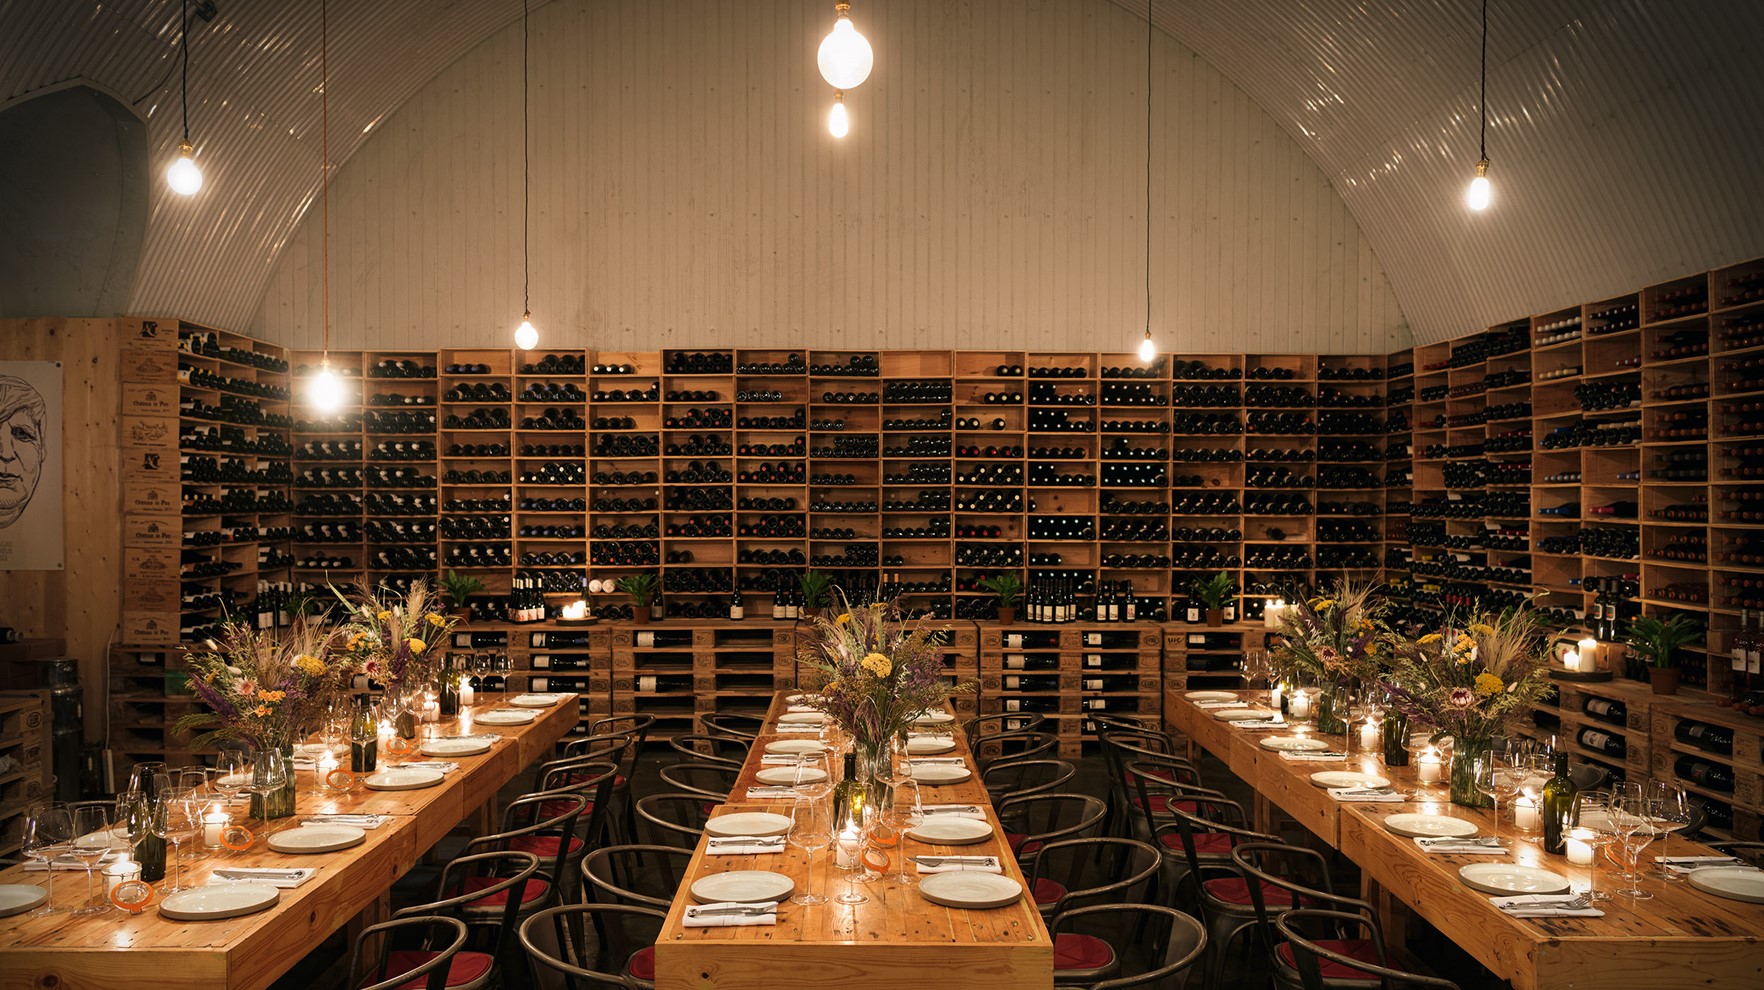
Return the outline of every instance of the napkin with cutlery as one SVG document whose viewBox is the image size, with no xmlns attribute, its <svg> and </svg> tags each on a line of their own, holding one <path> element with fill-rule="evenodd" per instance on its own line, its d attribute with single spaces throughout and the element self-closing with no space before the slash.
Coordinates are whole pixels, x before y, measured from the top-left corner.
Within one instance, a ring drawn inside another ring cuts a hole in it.
<svg viewBox="0 0 1764 990">
<path fill-rule="evenodd" d="M 1266 719 L 1268 720 L 1239 720 L 1228 723 L 1235 728 L 1252 731 L 1290 728 L 1292 724 L 1284 720 Z"/>
<path fill-rule="evenodd" d="M 754 785 L 748 788 L 747 797 L 751 799 L 769 799 L 792 798 L 798 797 L 798 793 L 794 787 L 788 786 Z"/>
<path fill-rule="evenodd" d="M 1407 800 L 1406 796 L 1390 788 L 1332 788 L 1327 790 L 1330 796 L 1340 802 L 1400 803 Z"/>
<path fill-rule="evenodd" d="M 999 859 L 995 856 L 943 856 L 928 855 L 913 857 L 918 873 L 923 874 L 960 871 L 998 873 L 1002 872 Z"/>
<path fill-rule="evenodd" d="M 1455 854 L 1494 855 L 1504 855 L 1509 851 L 1492 837 L 1416 837 L 1414 841 L 1425 853 L 1446 855 Z"/>
<path fill-rule="evenodd" d="M 375 829 L 391 821 L 393 816 L 372 814 L 344 814 L 325 814 L 315 815 L 302 819 L 302 824 L 325 825 L 347 825 L 369 830 Z"/>
<path fill-rule="evenodd" d="M 707 840 L 706 854 L 715 856 L 758 855 L 785 852 L 786 840 L 783 835 L 778 836 L 750 836 L 712 837 Z"/>
<path fill-rule="evenodd" d="M 1668 856 L 1656 857 L 1656 861 L 1674 873 L 1687 874 L 1699 868 L 1718 866 L 1733 866 L 1744 865 L 1737 857 L 1713 855 L 1706 856 Z"/>
<path fill-rule="evenodd" d="M 1342 761 L 1347 759 L 1346 753 L 1323 751 L 1297 752 L 1284 751 L 1280 753 L 1282 759 L 1295 762 L 1319 762 Z"/>
<path fill-rule="evenodd" d="M 454 772 L 460 768 L 460 763 L 451 761 L 423 760 L 421 761 L 391 762 L 386 765 L 390 768 L 402 768 L 430 770 L 444 774 Z"/>
<path fill-rule="evenodd" d="M 762 765 L 775 766 L 775 765 L 794 766 L 805 761 L 804 757 L 794 754 L 764 754 L 761 761 Z"/>
<path fill-rule="evenodd" d="M 811 706 L 798 704 L 787 705 L 786 713 L 806 713 L 818 711 L 819 710 Z"/>
<path fill-rule="evenodd" d="M 1215 709 L 1238 708 L 1249 707 L 1249 703 L 1241 700 L 1235 700 L 1231 701 L 1203 701 L 1194 703 L 1197 708 L 1206 709 Z"/>
<path fill-rule="evenodd" d="M 966 761 L 961 757 L 915 757 L 908 761 L 913 766 L 964 766 Z"/>
<path fill-rule="evenodd" d="M 924 817 L 941 816 L 953 816 L 981 820 L 985 820 L 985 815 L 978 806 L 972 805 L 946 804 L 925 804 L 920 807 Z"/>
<path fill-rule="evenodd" d="M 819 734 L 822 727 L 818 724 L 788 723 L 781 723 L 774 728 L 776 732 L 782 734 Z"/>
<path fill-rule="evenodd" d="M 1584 895 L 1570 894 L 1531 894 L 1492 898 L 1491 902 L 1509 916 L 1525 918 L 1556 917 L 1602 917 L 1604 912 L 1590 906 Z"/>
<path fill-rule="evenodd" d="M 236 883 L 258 883 L 285 889 L 297 888 L 317 876 L 318 868 L 279 869 L 244 867 L 216 868 L 209 881 L 213 884 Z"/>
<path fill-rule="evenodd" d="M 682 923 L 684 927 L 708 927 L 776 925 L 778 901 L 752 903 L 732 902 L 718 902 L 690 906 L 684 911 Z"/>
</svg>

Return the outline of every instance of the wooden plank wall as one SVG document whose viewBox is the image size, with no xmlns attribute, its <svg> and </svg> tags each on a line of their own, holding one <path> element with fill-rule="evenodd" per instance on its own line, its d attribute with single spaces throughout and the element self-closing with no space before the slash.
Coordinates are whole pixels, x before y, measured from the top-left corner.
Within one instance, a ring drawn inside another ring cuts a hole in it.
<svg viewBox="0 0 1764 990">
<path fill-rule="evenodd" d="M 102 730 L 103 692 L 107 677 L 106 647 L 120 623 L 122 519 L 120 502 L 119 385 L 124 324 L 139 326 L 140 320 L 33 318 L 0 320 L 0 360 L 60 360 L 64 365 L 62 462 L 66 564 L 64 571 L 0 571 L 0 618 L 29 637 L 58 637 L 66 639 L 68 654 L 79 658 L 85 694 L 87 739 L 98 739 Z"/>
</svg>

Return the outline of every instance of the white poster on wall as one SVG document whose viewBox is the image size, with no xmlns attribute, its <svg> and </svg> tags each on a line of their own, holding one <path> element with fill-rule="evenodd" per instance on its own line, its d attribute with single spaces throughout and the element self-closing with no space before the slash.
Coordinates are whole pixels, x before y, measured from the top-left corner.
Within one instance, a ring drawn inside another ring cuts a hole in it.
<svg viewBox="0 0 1764 990">
<path fill-rule="evenodd" d="M 62 487 L 62 363 L 47 361 L 0 361 L 0 570 L 60 570 L 64 568 L 63 492 Z"/>
</svg>

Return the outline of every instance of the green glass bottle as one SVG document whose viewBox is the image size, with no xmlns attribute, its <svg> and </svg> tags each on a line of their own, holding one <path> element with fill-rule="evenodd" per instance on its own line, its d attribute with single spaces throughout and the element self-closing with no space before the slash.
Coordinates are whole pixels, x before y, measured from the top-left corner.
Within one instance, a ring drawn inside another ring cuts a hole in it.
<svg viewBox="0 0 1764 990">
<path fill-rule="evenodd" d="M 1544 848 L 1546 852 L 1560 855 L 1566 853 L 1566 836 L 1573 820 L 1579 792 L 1568 774 L 1568 755 L 1564 752 L 1556 755 L 1554 776 L 1545 783 L 1540 796 L 1541 812 L 1543 822 Z"/>
<path fill-rule="evenodd" d="M 449 656 L 444 659 L 443 667 L 439 677 L 439 716 L 443 719 L 452 719 L 458 717 L 460 705 L 460 673 L 454 669 L 453 657 Z"/>
<path fill-rule="evenodd" d="M 1410 754 L 1406 747 L 1406 743 L 1409 736 L 1409 719 L 1393 707 L 1386 709 L 1383 719 L 1383 757 L 1386 767 L 1407 767 L 1410 763 Z"/>
<path fill-rule="evenodd" d="M 836 834 L 849 821 L 855 817 L 861 819 L 865 797 L 865 787 L 857 778 L 856 752 L 847 752 L 843 758 L 843 768 L 841 780 L 835 785 L 832 796 L 832 826 Z"/>
<path fill-rule="evenodd" d="M 133 850 L 133 857 L 141 865 L 142 879 L 150 883 L 158 883 L 166 877 L 166 840 L 156 835 L 149 829 Z M 137 765 L 134 775 L 135 789 L 142 798 L 137 807 L 131 809 L 131 814 L 139 814 L 145 820 L 150 820 L 153 810 L 153 802 L 158 793 L 156 775 L 165 772 L 165 764 L 160 762 L 150 762 Z"/>
<path fill-rule="evenodd" d="M 351 772 L 356 773 L 371 773 L 377 768 L 377 754 L 378 724 L 369 705 L 369 698 L 365 694 L 356 696 L 357 709 L 351 724 Z"/>
</svg>

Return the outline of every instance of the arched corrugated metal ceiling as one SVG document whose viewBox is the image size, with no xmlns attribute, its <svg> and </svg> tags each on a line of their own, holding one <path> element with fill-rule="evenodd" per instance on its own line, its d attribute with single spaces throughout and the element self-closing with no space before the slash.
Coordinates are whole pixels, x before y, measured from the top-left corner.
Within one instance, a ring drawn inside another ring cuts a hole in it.
<svg viewBox="0 0 1764 990">
<path fill-rule="evenodd" d="M 1764 35 L 1764 5 L 1742 0 L 1495 0 L 1490 6 L 1490 146 L 1497 201 L 1486 214 L 1469 215 L 1459 200 L 1476 154 L 1477 0 L 1154 0 L 1156 25 L 1218 67 L 1285 126 L 1334 182 L 1378 251 L 1419 343 L 1442 339 L 1500 321 L 1764 252 L 1764 193 L 1756 177 L 1764 119 L 1764 63 L 1751 50 Z M 176 313 L 223 325 L 243 325 L 255 310 L 272 262 L 317 192 L 319 4 L 220 0 L 220 17 L 192 31 L 192 131 L 210 186 L 194 201 L 172 196 L 157 182 L 132 310 Z M 155 162 L 168 161 L 178 140 L 176 54 L 179 0 L 11 0 L 0 7 L 0 97 L 11 98 L 79 76 L 131 98 L 150 121 Z M 332 161 L 344 163 L 375 125 L 443 68 L 519 15 L 518 3 L 477 0 L 376 0 L 333 7 Z M 1142 0 L 1111 0 L 1142 17 Z"/>
</svg>

